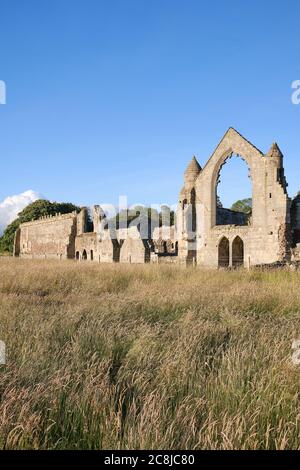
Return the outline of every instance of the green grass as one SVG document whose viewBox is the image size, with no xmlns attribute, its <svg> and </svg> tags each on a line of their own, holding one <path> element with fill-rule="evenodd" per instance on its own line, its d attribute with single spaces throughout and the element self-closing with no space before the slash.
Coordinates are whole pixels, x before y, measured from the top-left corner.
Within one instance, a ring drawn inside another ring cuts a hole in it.
<svg viewBox="0 0 300 470">
<path fill-rule="evenodd" d="M 28 261 L 0 258 L 0 338 L 6 342 L 7 364 L 0 367 L 0 447 L 8 449 L 227 449 L 300 449 L 300 368 L 291 363 L 292 340 L 300 337 L 300 273 L 285 271 L 245 271 L 227 272 L 169 266 L 101 265 L 91 263 Z"/>
</svg>

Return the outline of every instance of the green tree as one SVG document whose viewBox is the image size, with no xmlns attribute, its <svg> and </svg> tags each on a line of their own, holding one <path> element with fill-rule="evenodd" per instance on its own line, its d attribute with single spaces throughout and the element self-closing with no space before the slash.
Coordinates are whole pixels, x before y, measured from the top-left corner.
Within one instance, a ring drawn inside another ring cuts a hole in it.
<svg viewBox="0 0 300 470">
<path fill-rule="evenodd" d="M 64 203 L 52 202 L 43 199 L 39 199 L 25 207 L 18 215 L 18 217 L 5 229 L 3 234 L 0 240 L 0 253 L 12 253 L 13 251 L 14 236 L 17 229 L 21 223 L 27 222 L 32 220 L 36 220 L 43 216 L 50 215 L 54 215 L 57 213 L 66 214 L 74 211 L 79 212 L 80 208 L 76 206 L 71 203 Z"/>
<path fill-rule="evenodd" d="M 244 213 L 249 217 L 251 216 L 252 212 L 252 198 L 247 198 L 245 199 L 236 201 L 231 207 L 231 210 Z"/>
<path fill-rule="evenodd" d="M 162 206 L 161 212 L 159 212 L 153 208 L 142 206 L 136 206 L 130 210 L 126 209 L 122 210 L 113 217 L 108 220 L 108 225 L 113 226 L 117 229 L 122 228 L 127 228 L 130 224 L 131 226 L 135 225 L 135 220 L 138 226 L 148 227 L 148 237 L 151 238 L 151 229 L 161 226 L 164 218 L 163 213 L 169 215 L 170 225 L 175 225 L 175 213 L 167 206 Z"/>
</svg>

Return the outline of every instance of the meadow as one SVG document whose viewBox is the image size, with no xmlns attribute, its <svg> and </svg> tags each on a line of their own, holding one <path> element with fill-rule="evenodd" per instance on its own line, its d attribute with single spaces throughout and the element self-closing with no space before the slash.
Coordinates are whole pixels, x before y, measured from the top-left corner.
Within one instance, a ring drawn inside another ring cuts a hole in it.
<svg viewBox="0 0 300 470">
<path fill-rule="evenodd" d="M 29 261 L 2 257 L 0 261 L 0 339 L 6 343 L 6 365 L 0 366 L 0 448 L 5 449 L 300 449 L 300 367 L 292 364 L 292 340 L 300 338 L 300 273 L 287 271 L 220 271 L 157 265 L 102 265 L 86 262 Z"/>
</svg>

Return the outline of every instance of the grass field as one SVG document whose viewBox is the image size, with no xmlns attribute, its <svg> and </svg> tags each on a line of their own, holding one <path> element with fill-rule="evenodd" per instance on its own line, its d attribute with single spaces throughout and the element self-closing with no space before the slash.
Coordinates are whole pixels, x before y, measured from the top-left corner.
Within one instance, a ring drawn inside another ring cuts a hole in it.
<svg viewBox="0 0 300 470">
<path fill-rule="evenodd" d="M 300 449 L 300 366 L 292 365 L 292 340 L 300 337 L 300 273 L 281 271 L 264 272 L 252 271 L 221 272 L 171 266 L 98 265 L 89 263 L 29 261 L 0 258 L 0 338 L 6 342 L 7 364 L 0 367 L 0 447 L 8 449 L 156 449 Z"/>
</svg>

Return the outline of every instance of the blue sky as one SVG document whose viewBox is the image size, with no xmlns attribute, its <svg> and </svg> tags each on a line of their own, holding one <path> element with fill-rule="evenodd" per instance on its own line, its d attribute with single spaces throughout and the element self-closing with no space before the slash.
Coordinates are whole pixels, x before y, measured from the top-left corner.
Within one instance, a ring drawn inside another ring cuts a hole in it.
<svg viewBox="0 0 300 470">
<path fill-rule="evenodd" d="M 284 162 L 291 196 L 300 190 L 300 107 L 291 103 L 291 82 L 300 78 L 300 2 L 224 0 L 206 1 L 134 0 L 0 0 L 0 78 L 7 84 L 7 105 L 0 105 L 0 145 L 1 171 L 0 199 L 32 189 L 52 200 L 69 201 L 83 205 L 105 202 L 117 204 L 119 195 L 127 195 L 130 203 L 175 203 L 182 183 L 183 172 L 193 153 L 204 164 L 228 127 L 233 126 L 263 151 L 267 151 L 275 139 L 285 155 Z M 232 163 L 232 172 L 227 171 L 222 180 L 223 189 L 228 194 L 222 199 L 226 206 L 238 198 L 247 197 L 246 168 Z"/>
</svg>

